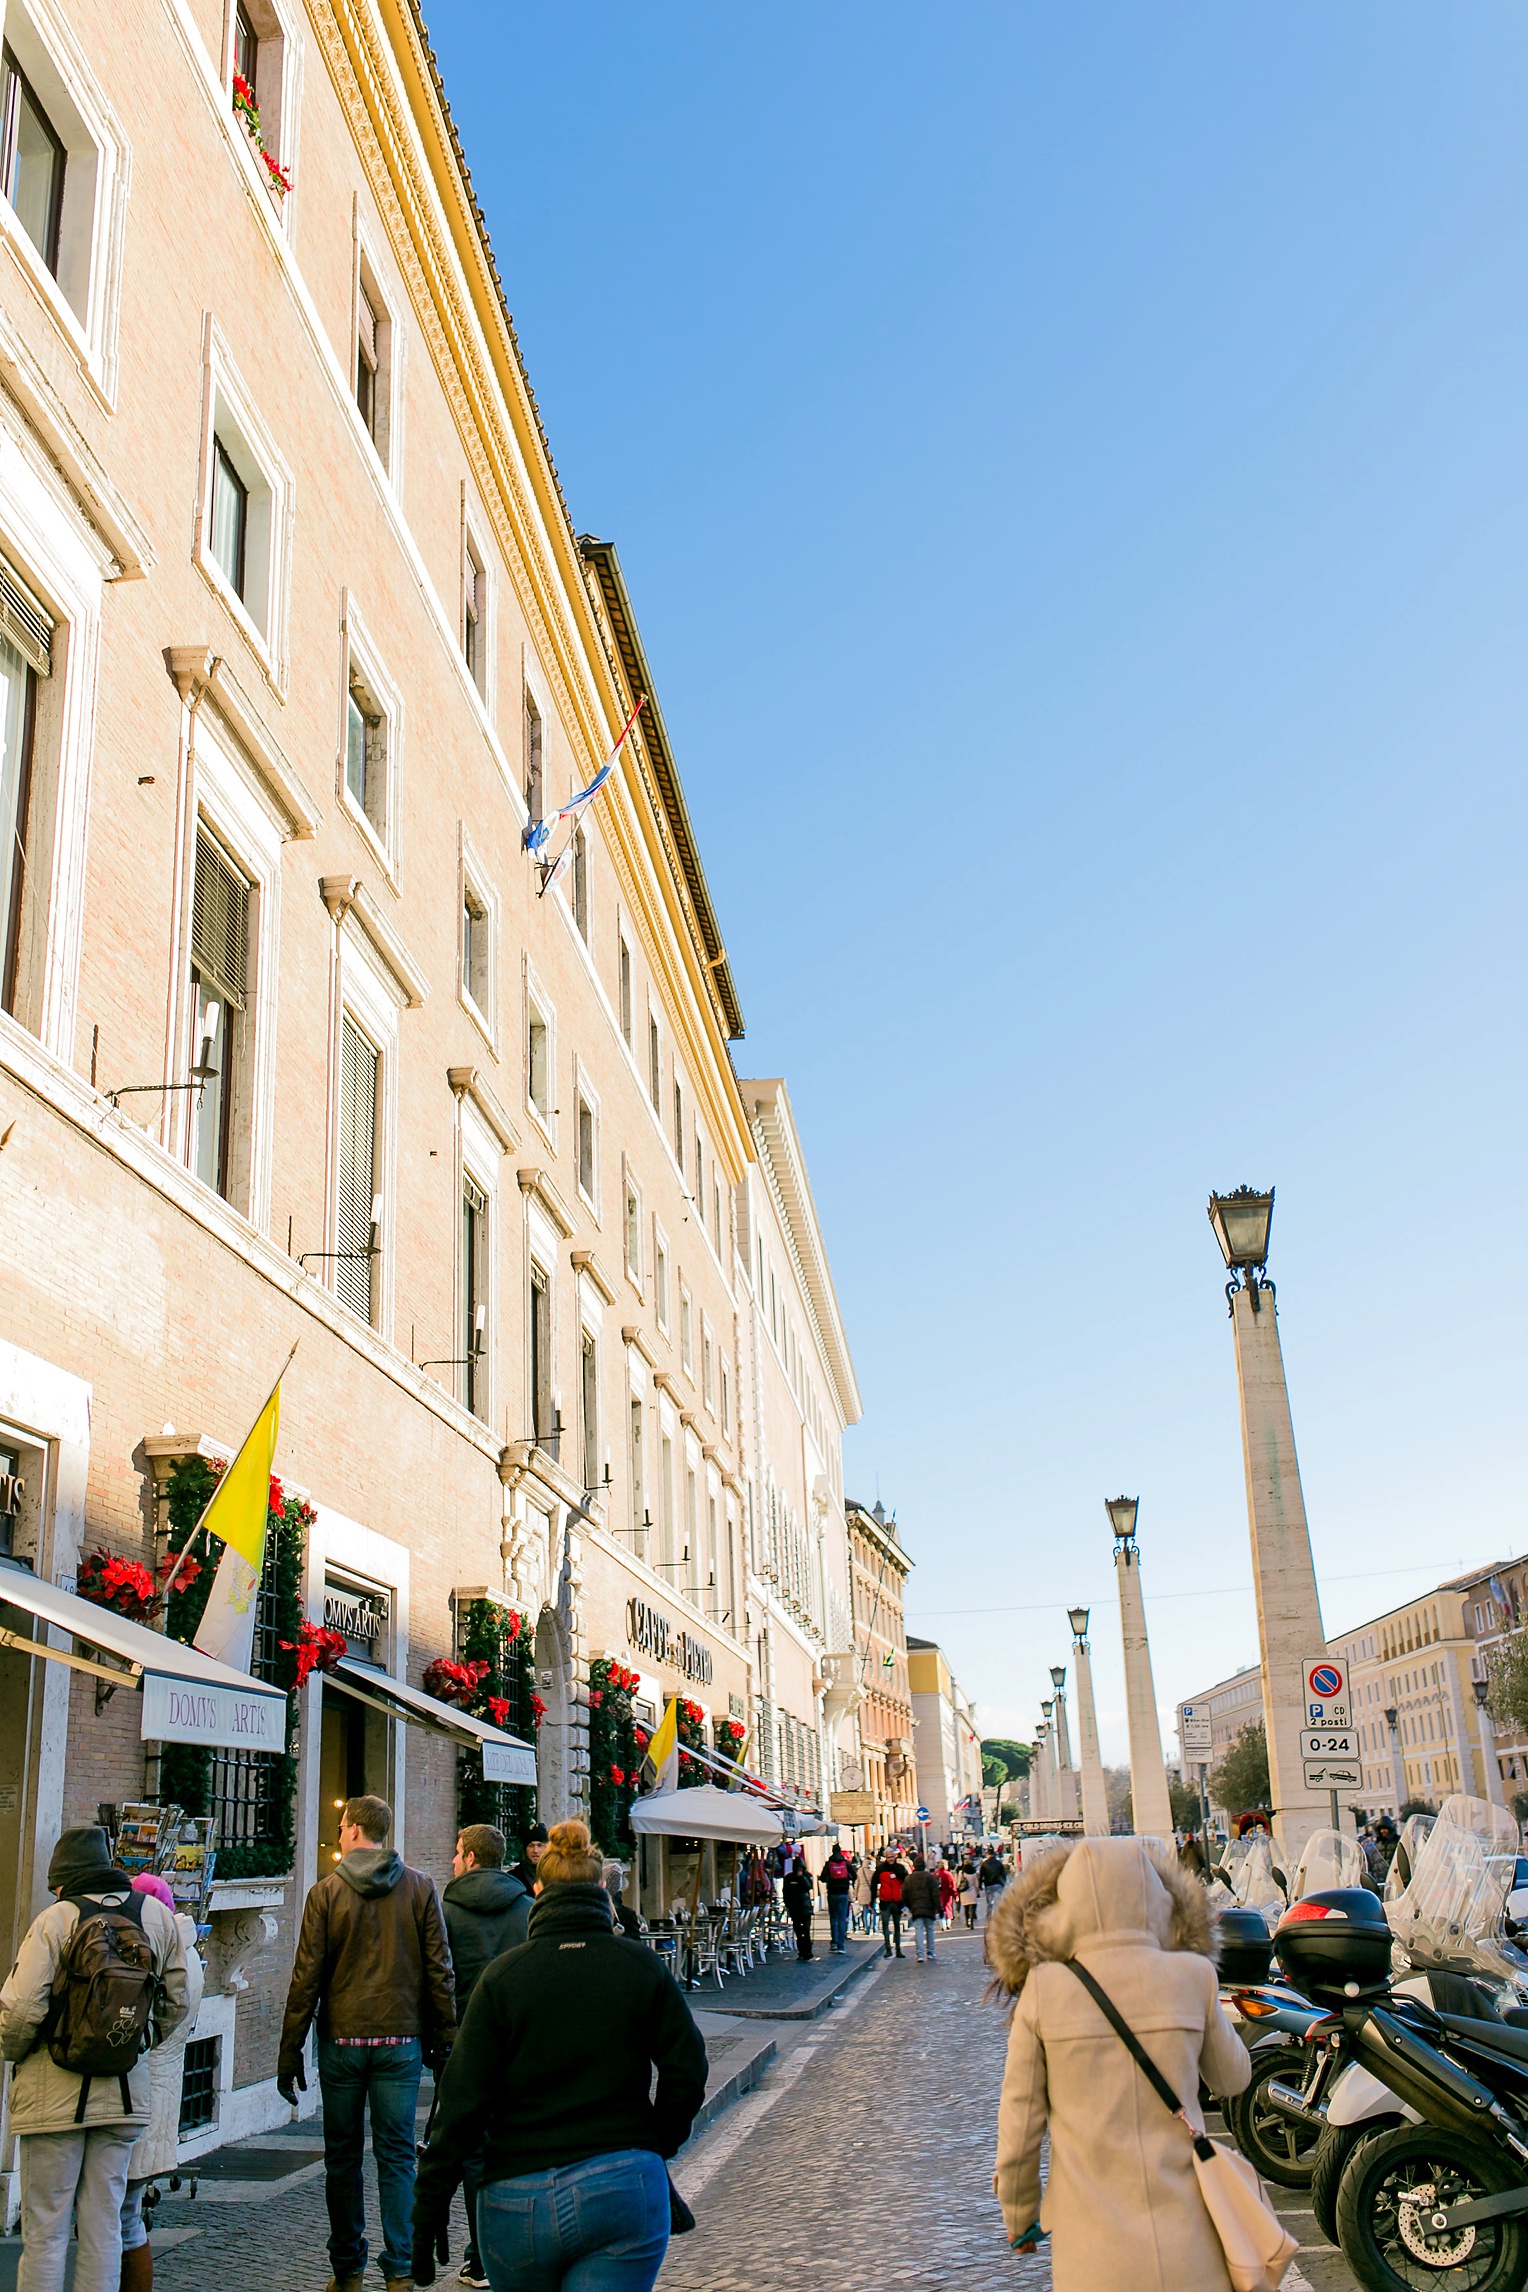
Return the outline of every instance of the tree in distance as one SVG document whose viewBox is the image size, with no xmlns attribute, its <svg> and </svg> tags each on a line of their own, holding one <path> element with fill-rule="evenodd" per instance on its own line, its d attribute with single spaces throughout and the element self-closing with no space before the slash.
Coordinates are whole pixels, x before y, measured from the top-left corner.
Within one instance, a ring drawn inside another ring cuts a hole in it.
<svg viewBox="0 0 1528 2292">
<path fill-rule="evenodd" d="M 1203 1808 L 1198 1788 L 1170 1774 L 1168 1779 L 1170 1807 L 1175 1829 L 1198 1832 L 1203 1825 Z"/>
<path fill-rule="evenodd" d="M 1486 1660 L 1488 1683 L 1487 1706 L 1496 1725 L 1520 1730 L 1528 1720 L 1528 1631 L 1517 1630 L 1509 1634 L 1487 1651 Z"/>
<path fill-rule="evenodd" d="M 1229 1745 L 1221 1762 L 1211 1772 L 1209 1780 L 1211 1795 L 1215 1803 L 1234 1815 L 1257 1809 L 1267 1809 L 1271 1797 L 1265 1726 L 1262 1721 L 1251 1721 L 1242 1727 Z"/>
<path fill-rule="evenodd" d="M 981 1744 L 983 1780 L 987 1787 L 1000 1788 L 1008 1781 L 1027 1778 L 1030 1764 L 1029 1746 L 1007 1739 L 984 1739 Z"/>
</svg>

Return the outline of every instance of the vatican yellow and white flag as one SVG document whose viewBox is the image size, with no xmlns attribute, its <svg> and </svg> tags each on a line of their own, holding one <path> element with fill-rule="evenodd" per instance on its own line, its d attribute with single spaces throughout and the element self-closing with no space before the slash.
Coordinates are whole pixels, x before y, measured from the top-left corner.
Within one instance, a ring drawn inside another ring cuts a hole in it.
<svg viewBox="0 0 1528 2292">
<path fill-rule="evenodd" d="M 670 1698 L 660 1722 L 650 1738 L 644 1760 L 654 1771 L 654 1790 L 661 1791 L 676 1789 L 678 1785 L 679 1748 L 677 1729 L 678 1698 Z"/>
<path fill-rule="evenodd" d="M 192 1642 L 200 1651 L 247 1673 L 251 1668 L 259 1584 L 264 1562 L 273 1463 L 279 1423 L 280 1389 L 279 1381 L 221 1480 L 202 1518 L 201 1527 L 224 1544 L 207 1605 Z"/>
</svg>

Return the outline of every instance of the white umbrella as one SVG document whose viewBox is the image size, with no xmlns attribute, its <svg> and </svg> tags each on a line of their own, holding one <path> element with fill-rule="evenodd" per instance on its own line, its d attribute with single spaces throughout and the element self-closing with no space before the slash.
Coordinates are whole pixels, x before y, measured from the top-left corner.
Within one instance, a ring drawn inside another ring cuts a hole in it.
<svg viewBox="0 0 1528 2292">
<path fill-rule="evenodd" d="M 774 1845 L 785 1835 L 778 1814 L 748 1794 L 726 1792 L 710 1785 L 654 1793 L 634 1801 L 629 1812 L 632 1829 L 640 1835 L 702 1838 L 753 1845 Z"/>
</svg>

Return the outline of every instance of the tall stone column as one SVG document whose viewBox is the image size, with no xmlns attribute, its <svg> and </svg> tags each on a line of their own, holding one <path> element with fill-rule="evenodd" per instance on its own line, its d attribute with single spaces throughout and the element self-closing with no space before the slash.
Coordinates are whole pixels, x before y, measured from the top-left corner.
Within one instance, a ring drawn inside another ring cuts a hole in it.
<svg viewBox="0 0 1528 2292">
<path fill-rule="evenodd" d="M 1119 1499 L 1109 1508 L 1116 1535 L 1115 1560 L 1118 1584 L 1126 1690 L 1134 1833 L 1171 1840 L 1173 1827 L 1143 1603 L 1139 1552 L 1134 1533 L 1135 1501 Z M 1129 1504 L 1129 1528 L 1121 1534 L 1117 1506 Z"/>
<path fill-rule="evenodd" d="M 1110 1829 L 1106 1786 L 1101 1757 L 1091 1673 L 1091 1654 L 1087 1636 L 1088 1610 L 1071 1611 L 1074 1631 L 1073 1664 L 1077 1703 L 1081 1790 L 1081 1812 L 1085 1836 L 1107 1836 Z"/>
<path fill-rule="evenodd" d="M 1293 1870 L 1312 1831 L 1330 1826 L 1329 1794 L 1305 1787 L 1299 1737 L 1306 1720 L 1301 1665 L 1325 1652 L 1326 1642 L 1298 1466 L 1272 1286 L 1254 1277 L 1233 1293 L 1231 1302 L 1239 1385 L 1253 1576 L 1256 1597 L 1273 1819 L 1287 1869 Z"/>
</svg>

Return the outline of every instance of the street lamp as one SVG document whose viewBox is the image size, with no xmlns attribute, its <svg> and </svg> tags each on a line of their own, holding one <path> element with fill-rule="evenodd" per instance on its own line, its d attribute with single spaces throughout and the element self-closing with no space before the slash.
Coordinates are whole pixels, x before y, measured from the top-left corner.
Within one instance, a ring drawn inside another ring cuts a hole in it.
<svg viewBox="0 0 1528 2292">
<path fill-rule="evenodd" d="M 1307 1720 L 1302 1666 L 1324 1655 L 1326 1642 L 1296 1452 L 1275 1309 L 1262 1313 L 1261 1298 L 1275 1294 L 1264 1273 L 1275 1194 L 1243 1186 L 1226 1195 L 1211 1194 L 1208 1213 L 1231 1278 L 1227 1284 L 1236 1358 L 1273 1817 L 1286 1868 L 1294 1868 L 1312 1831 L 1336 1822 L 1336 1796 L 1307 1786 L 1300 1737 Z"/>
<path fill-rule="evenodd" d="M 1087 1636 L 1090 1610 L 1080 1606 L 1068 1609 L 1068 1619 L 1073 1635 L 1073 1664 L 1076 1689 L 1081 1769 L 1081 1811 L 1085 1836 L 1106 1836 L 1109 1832 L 1107 1790 L 1102 1766 L 1091 1674 L 1091 1656 Z"/>
<path fill-rule="evenodd" d="M 1076 1775 L 1073 1763 L 1064 1685 L 1066 1676 L 1065 1666 L 1052 1666 L 1050 1674 L 1055 1691 L 1058 1777 L 1058 1804 L 1061 1815 L 1069 1819 L 1075 1818 L 1079 1811 Z"/>
<path fill-rule="evenodd" d="M 1171 1840 L 1173 1827 L 1145 1619 L 1136 1528 L 1139 1499 L 1122 1497 L 1105 1501 L 1114 1539 L 1124 1659 L 1130 1753 L 1133 1823 L 1135 1833 Z"/>
<path fill-rule="evenodd" d="M 1496 1756 L 1493 1718 L 1488 1705 L 1489 1679 L 1472 1680 L 1474 1696 L 1478 1707 L 1482 1759 L 1487 1797 L 1493 1804 L 1506 1806 L 1498 1761 Z"/>
<path fill-rule="evenodd" d="M 1383 1714 L 1387 1728 L 1391 1754 L 1392 1776 L 1392 1787 L 1395 1794 L 1397 1822 L 1400 1818 L 1400 1811 L 1406 1800 L 1407 1794 L 1404 1760 L 1400 1744 L 1398 1707 L 1386 1707 Z"/>
<path fill-rule="evenodd" d="M 1048 1706 L 1041 1704 L 1042 1711 L 1047 1712 L 1047 1717 L 1037 1729 L 1036 1744 L 1037 1756 L 1036 1779 L 1039 1789 L 1040 1805 L 1032 1810 L 1043 1819 L 1049 1820 L 1054 1815 L 1051 1800 Z"/>
</svg>

